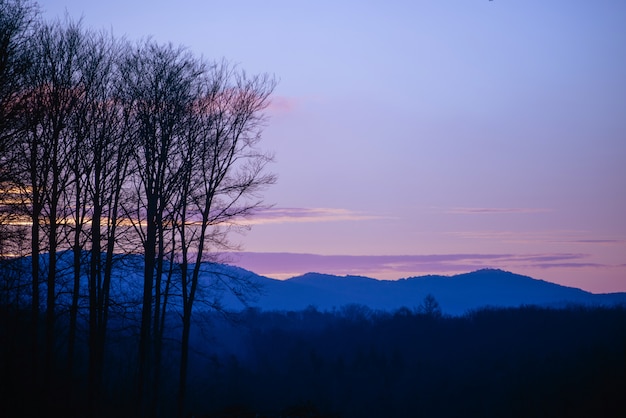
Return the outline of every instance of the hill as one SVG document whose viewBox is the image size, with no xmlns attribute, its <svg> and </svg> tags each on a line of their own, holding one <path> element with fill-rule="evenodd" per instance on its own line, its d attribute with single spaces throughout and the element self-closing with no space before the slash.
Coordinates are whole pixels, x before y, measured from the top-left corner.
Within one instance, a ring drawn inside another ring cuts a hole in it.
<svg viewBox="0 0 626 418">
<path fill-rule="evenodd" d="M 573 304 L 591 306 L 626 304 L 626 293 L 594 294 L 575 288 L 563 286 L 497 269 L 485 269 L 452 276 L 422 276 L 390 281 L 358 276 L 339 276 L 316 273 L 309 273 L 282 281 L 259 276 L 249 272 L 261 286 L 262 294 L 251 305 L 266 310 L 300 310 L 312 305 L 320 310 L 329 310 L 350 304 L 358 304 L 381 310 L 395 310 L 401 307 L 413 308 L 419 306 L 426 295 L 432 294 L 440 304 L 444 313 L 451 315 L 461 315 L 470 310 L 486 307 L 516 307 L 524 305 L 534 305 L 552 307 L 562 307 Z M 229 301 L 229 306 L 235 306 Z"/>
<path fill-rule="evenodd" d="M 564 307 L 569 305 L 608 306 L 626 304 L 626 293 L 596 294 L 496 269 L 487 269 L 451 276 L 428 276 L 414 277 L 391 281 L 359 276 L 340 276 L 316 273 L 310 273 L 284 280 L 278 280 L 262 276 L 233 265 L 214 263 L 203 263 L 201 277 L 202 298 L 214 306 L 219 305 L 228 310 L 238 311 L 247 307 L 255 307 L 264 310 L 303 310 L 311 306 L 321 310 L 332 310 L 347 305 L 363 305 L 375 310 L 393 311 L 403 307 L 411 309 L 418 307 L 427 295 L 433 295 L 439 303 L 444 314 L 453 315 L 462 315 L 468 311 L 486 307 L 517 307 L 525 305 L 534 305 L 548 307 Z M 141 300 L 143 269 L 143 261 L 140 255 L 120 256 L 115 263 L 111 293 L 112 298 L 137 303 Z M 72 283 L 71 254 L 66 252 L 58 255 L 57 291 L 59 295 L 59 304 L 68 303 Z M 29 281 L 30 257 L 12 261 L 12 267 L 3 266 L 5 280 Z M 87 290 L 85 281 L 80 294 L 86 298 Z M 47 255 L 42 255 L 41 265 L 47 265 Z M 245 296 L 244 300 L 232 293 Z M 202 305 L 198 304 L 196 309 L 202 309 Z"/>
</svg>

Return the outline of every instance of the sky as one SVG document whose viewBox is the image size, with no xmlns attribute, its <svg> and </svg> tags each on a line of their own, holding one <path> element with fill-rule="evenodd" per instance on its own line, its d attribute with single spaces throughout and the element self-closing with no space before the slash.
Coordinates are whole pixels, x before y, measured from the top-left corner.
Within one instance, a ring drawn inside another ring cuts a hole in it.
<svg viewBox="0 0 626 418">
<path fill-rule="evenodd" d="M 264 194 L 265 202 L 274 206 L 252 218 L 249 232 L 231 238 L 243 249 L 229 261 L 260 274 L 282 279 L 312 271 L 342 275 L 353 274 L 389 280 L 428 274 L 450 275 L 485 268 L 497 268 L 597 293 L 626 291 L 626 25 L 626 2 L 622 0 L 359 0 L 119 1 L 43 0 L 39 2 L 46 19 L 81 18 L 86 28 L 106 30 L 134 41 L 150 36 L 159 42 L 183 45 L 208 60 L 226 59 L 251 74 L 269 73 L 278 79 L 261 145 L 276 156 L 270 168 L 279 178 Z"/>
</svg>

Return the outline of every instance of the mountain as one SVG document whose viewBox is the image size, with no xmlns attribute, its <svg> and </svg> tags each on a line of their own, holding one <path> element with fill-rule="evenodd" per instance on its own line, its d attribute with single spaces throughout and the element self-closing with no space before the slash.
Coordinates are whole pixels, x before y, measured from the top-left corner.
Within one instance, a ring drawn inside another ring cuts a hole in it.
<svg viewBox="0 0 626 418">
<path fill-rule="evenodd" d="M 320 310 L 329 310 L 351 304 L 365 305 L 372 309 L 393 311 L 402 307 L 415 308 L 420 305 L 426 295 L 431 294 L 436 298 L 445 314 L 454 315 L 461 315 L 470 310 L 485 307 L 516 307 L 524 305 L 536 305 L 554 307 L 564 307 L 570 305 L 584 305 L 588 306 L 626 304 L 626 293 L 594 294 L 575 288 L 563 286 L 497 269 L 485 269 L 452 276 L 425 276 L 402 279 L 395 281 L 387 281 L 358 276 L 338 276 L 316 273 L 309 273 L 282 281 L 247 273 L 262 287 L 262 294 L 249 306 L 255 306 L 265 310 L 298 310 L 313 306 Z M 226 306 L 236 307 L 232 300 Z"/>
<path fill-rule="evenodd" d="M 574 304 L 588 306 L 626 304 L 626 293 L 596 294 L 496 269 L 487 269 L 451 276 L 423 276 L 390 281 L 358 276 L 339 276 L 316 273 L 309 273 L 282 281 L 265 277 L 233 265 L 214 263 L 203 263 L 201 277 L 203 290 L 198 297 L 214 305 L 218 300 L 220 305 L 229 310 L 240 310 L 248 306 L 268 310 L 302 310 L 312 306 L 320 310 L 330 310 L 352 304 L 363 305 L 375 310 L 394 311 L 402 307 L 417 308 L 430 293 L 439 303 L 444 314 L 461 315 L 470 310 L 486 307 L 516 307 L 524 305 L 536 305 L 554 307 L 563 307 Z M 143 270 L 143 258 L 139 255 L 119 256 L 115 264 L 111 292 L 112 299 L 137 303 L 141 301 Z M 57 279 L 58 303 L 68 304 L 72 283 L 71 264 L 71 252 L 58 253 L 58 265 L 60 269 Z M 28 280 L 30 258 L 13 260 L 14 267 L 0 266 L 5 280 Z M 81 296 L 86 297 L 87 293 L 86 281 L 82 283 Z M 246 295 L 246 304 L 232 294 Z M 47 254 L 41 257 L 41 265 L 47 265 Z M 179 301 L 176 297 L 171 302 L 174 309 Z M 207 305 L 197 304 L 198 310 Z M 257 288 L 260 292 L 249 292 Z M 43 282 L 41 292 L 46 288 Z"/>
</svg>

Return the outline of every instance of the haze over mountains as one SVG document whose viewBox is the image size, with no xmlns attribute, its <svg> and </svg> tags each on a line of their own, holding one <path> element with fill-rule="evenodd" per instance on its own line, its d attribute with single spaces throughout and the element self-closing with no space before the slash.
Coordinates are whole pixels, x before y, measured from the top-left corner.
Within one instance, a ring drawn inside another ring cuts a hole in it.
<svg viewBox="0 0 626 418">
<path fill-rule="evenodd" d="M 403 307 L 415 310 L 428 294 L 434 296 L 441 308 L 443 315 L 463 315 L 469 311 L 485 307 L 516 307 L 527 305 L 561 308 L 571 305 L 600 306 L 626 305 L 626 293 L 595 294 L 575 288 L 567 287 L 497 269 L 484 269 L 452 276 L 429 275 L 389 281 L 359 276 L 340 276 L 317 273 L 309 273 L 284 280 L 272 279 L 233 265 L 213 263 L 204 263 L 201 275 L 202 298 L 214 306 L 219 305 L 228 310 L 238 311 L 250 307 L 266 310 L 302 310 L 312 307 L 322 311 L 338 309 L 347 305 L 363 305 L 375 310 L 395 311 Z M 143 275 L 143 258 L 139 255 L 120 256 L 115 266 L 111 292 L 112 299 L 140 302 L 141 298 Z M 59 253 L 58 293 L 66 293 L 63 289 L 71 287 L 71 253 Z M 21 264 L 22 278 L 29 274 L 30 258 L 26 257 Z M 245 303 L 232 293 L 233 289 L 246 297 Z M 196 309 L 202 310 L 205 305 L 198 302 Z M 47 255 L 42 258 L 42 265 L 47 265 Z M 87 296 L 86 288 L 80 292 Z M 250 293 L 249 288 L 258 290 Z"/>
</svg>

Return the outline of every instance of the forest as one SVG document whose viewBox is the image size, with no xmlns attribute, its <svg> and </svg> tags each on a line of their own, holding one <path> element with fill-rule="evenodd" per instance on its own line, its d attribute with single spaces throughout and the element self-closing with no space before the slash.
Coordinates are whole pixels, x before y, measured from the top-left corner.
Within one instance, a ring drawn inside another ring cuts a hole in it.
<svg viewBox="0 0 626 418">
<path fill-rule="evenodd" d="M 526 306 L 517 308 L 476 310 L 459 317 L 443 316 L 437 309 L 403 308 L 394 312 L 374 311 L 362 305 L 349 305 L 328 312 L 311 307 L 302 311 L 264 311 L 254 308 L 227 313 L 208 310 L 194 316 L 189 363 L 190 367 L 187 402 L 188 417 L 456 417 L 460 416 L 509 417 L 623 417 L 626 407 L 626 307 L 576 307 L 555 309 Z M 0 328 L 2 345 L 1 382 L 6 416 L 40 416 L 45 415 L 86 416 L 87 335 L 78 336 L 76 370 L 74 376 L 62 375 L 53 388 L 33 393 L 28 312 L 10 311 L 3 305 Z M 102 402 L 96 416 L 135 417 L 134 390 L 140 317 L 126 314 L 110 318 L 102 388 Z M 180 356 L 180 325 L 173 320 L 164 335 L 161 384 L 156 395 L 158 416 L 174 416 L 176 409 L 177 367 L 175 359 Z M 59 365 L 65 360 L 65 347 L 60 344 L 55 352 Z M 59 327 L 60 334 L 68 331 L 66 322 Z M 67 340 L 64 335 L 57 335 L 59 341 Z"/>
</svg>

